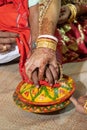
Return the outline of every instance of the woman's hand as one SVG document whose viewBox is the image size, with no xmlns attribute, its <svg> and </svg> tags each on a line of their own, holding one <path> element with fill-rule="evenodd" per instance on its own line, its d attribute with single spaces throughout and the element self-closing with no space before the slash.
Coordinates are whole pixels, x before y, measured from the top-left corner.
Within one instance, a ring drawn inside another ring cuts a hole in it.
<svg viewBox="0 0 87 130">
<path fill-rule="evenodd" d="M 29 79 L 29 80 L 33 81 L 35 85 L 38 85 L 38 81 L 41 80 L 45 79 L 46 78 L 50 84 L 52 84 L 57 80 L 58 76 L 58 68 L 56 56 L 56 52 L 50 49 L 46 48 L 37 48 L 31 55 L 29 59 L 28 58 L 25 64 L 26 73 Z M 46 12 L 46 13 L 43 18 L 40 18 L 39 21 L 39 26 L 38 23 L 38 19 L 37 21 L 38 16 L 38 12 L 37 14 L 33 13 L 39 10 L 38 9 L 36 6 L 36 11 L 32 10 L 34 9 L 33 7 L 31 11 L 30 9 L 30 26 L 32 31 L 31 33 L 32 39 L 35 39 L 31 41 L 34 42 L 37 38 L 39 36 L 36 34 L 43 35 L 45 34 L 54 36 L 55 32 L 55 29 L 57 25 L 57 23 L 59 16 L 61 5 L 61 0 L 54 0 L 51 2 L 52 3 L 48 5 L 49 7 Z M 33 36 L 37 36 L 36 39 L 35 38 L 33 38 Z M 35 24 L 37 28 L 35 30 L 35 26 L 34 26 Z M 35 18 L 37 19 L 35 21 L 34 17 Z M 32 20 L 33 18 L 33 23 L 32 24 Z M 50 14 L 51 12 L 51 16 Z M 32 16 L 33 14 L 33 17 Z M 35 17 L 34 16 L 35 14 Z"/>
<path fill-rule="evenodd" d="M 7 32 L 0 31 L 0 52 L 5 52 L 12 49 L 13 48 L 13 44 L 17 43 L 16 42 L 16 38 L 18 37 L 18 34 L 17 33 Z"/>
<path fill-rule="evenodd" d="M 29 80 L 34 81 L 35 85 L 36 83 L 37 85 L 39 80 L 43 80 L 44 79 L 44 75 L 47 67 L 48 68 L 50 69 L 46 70 L 51 72 L 46 72 L 46 75 L 48 76 L 46 76 L 50 83 L 50 84 L 53 83 L 53 79 L 56 80 L 57 80 L 58 66 L 56 58 L 56 52 L 53 50 L 46 48 L 37 48 L 32 54 L 29 59 L 28 58 L 25 64 L 26 73 L 29 79 Z M 35 72 L 36 70 L 36 81 L 33 77 L 32 79 L 32 75 L 35 75 L 34 71 Z M 49 74 L 47 73 L 51 73 L 51 76 L 54 76 L 51 78 L 49 78 Z"/>
<path fill-rule="evenodd" d="M 58 79 L 59 81 L 60 76 L 60 72 L 58 69 L 58 73 L 56 70 L 54 66 L 52 65 L 50 65 L 48 64 L 45 69 L 43 79 L 44 80 L 50 84 L 50 86 L 51 86 L 56 83 L 57 83 Z M 36 71 L 33 71 L 32 76 L 33 83 L 34 83 L 36 87 L 39 87 L 39 81 L 38 74 L 38 70 L 34 70 Z"/>
<path fill-rule="evenodd" d="M 76 111 L 82 114 L 86 114 L 87 116 L 87 95 L 81 97 L 79 97 L 77 101 L 73 96 L 70 97 L 70 101 L 75 105 L 76 109 Z"/>
<path fill-rule="evenodd" d="M 70 8 L 69 10 L 68 6 L 64 5 L 66 6 L 62 6 L 59 18 L 58 23 L 58 24 L 62 24 L 66 22 L 67 22 L 68 19 L 70 15 Z"/>
</svg>

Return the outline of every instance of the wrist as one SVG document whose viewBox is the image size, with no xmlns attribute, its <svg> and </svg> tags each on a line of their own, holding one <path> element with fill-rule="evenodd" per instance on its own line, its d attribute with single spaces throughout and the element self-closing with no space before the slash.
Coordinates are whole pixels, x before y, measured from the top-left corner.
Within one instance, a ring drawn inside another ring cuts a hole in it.
<svg viewBox="0 0 87 130">
<path fill-rule="evenodd" d="M 77 9 L 77 16 L 80 15 L 80 8 L 79 4 L 75 4 L 75 5 Z"/>
<path fill-rule="evenodd" d="M 76 4 L 77 10 L 77 15 L 79 15 L 86 14 L 87 12 L 87 4 Z"/>
<path fill-rule="evenodd" d="M 33 42 L 31 47 L 32 51 L 34 49 L 36 49 L 36 42 Z"/>
<path fill-rule="evenodd" d="M 42 48 L 40 47 L 47 48 L 51 49 L 55 51 L 56 51 L 58 40 L 56 37 L 49 35 L 40 35 L 37 39 L 36 44 L 36 48 Z"/>
</svg>

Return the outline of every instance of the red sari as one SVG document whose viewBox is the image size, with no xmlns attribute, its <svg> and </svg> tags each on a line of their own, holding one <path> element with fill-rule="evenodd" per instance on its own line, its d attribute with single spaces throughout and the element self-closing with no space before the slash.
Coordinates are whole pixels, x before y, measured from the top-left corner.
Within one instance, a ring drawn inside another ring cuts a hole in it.
<svg viewBox="0 0 87 130">
<path fill-rule="evenodd" d="M 63 63 L 70 62 L 80 61 L 87 60 L 87 18 L 86 16 L 82 16 L 78 18 L 71 23 L 67 23 L 63 24 L 60 26 L 58 26 L 56 34 L 59 40 L 59 42 L 58 42 L 62 47 L 61 46 L 62 50 L 61 48 L 62 56 L 63 58 L 62 59 Z"/>
<path fill-rule="evenodd" d="M 26 60 L 27 56 L 28 55 L 29 55 L 31 44 L 31 41 L 30 30 L 28 26 L 28 20 L 29 14 L 28 7 L 27 3 L 28 4 L 27 0 L 2 0 L 2 1 L 0 0 L 0 31 L 6 31 L 15 32 L 19 34 L 19 38 L 17 38 L 17 43 L 19 48 L 20 56 L 20 62 L 19 64 L 20 72 L 24 80 L 25 78 L 25 81 L 27 77 L 24 70 L 24 64 Z"/>
<path fill-rule="evenodd" d="M 0 0 L 0 30 L 3 31 L 9 31 L 18 33 L 20 35 L 18 39 L 17 37 L 17 43 L 19 48 L 20 56 L 20 62 L 19 64 L 20 72 L 23 78 L 23 80 L 28 81 L 28 79 L 25 73 L 24 65 L 27 57 L 28 54 L 29 56 L 31 45 L 31 41 L 30 30 L 28 26 L 28 20 L 29 14 L 28 7 L 27 3 L 28 4 L 27 0 Z M 69 24 L 67 24 L 67 23 L 58 28 L 56 32 L 56 36 L 57 36 L 59 41 L 58 42 L 58 51 L 57 55 L 58 59 L 58 61 L 62 54 L 63 56 L 63 63 L 68 62 L 76 61 L 80 61 L 84 59 L 87 59 L 87 18 L 81 20 L 81 19 L 76 22 Z M 59 56 L 59 51 L 62 47 L 62 51 Z"/>
</svg>

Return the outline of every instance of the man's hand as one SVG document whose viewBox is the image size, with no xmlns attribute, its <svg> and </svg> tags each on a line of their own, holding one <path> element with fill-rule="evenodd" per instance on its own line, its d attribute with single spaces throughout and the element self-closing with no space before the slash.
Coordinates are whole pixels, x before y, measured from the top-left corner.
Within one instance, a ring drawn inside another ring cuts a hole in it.
<svg viewBox="0 0 87 130">
<path fill-rule="evenodd" d="M 18 34 L 17 33 L 7 32 L 0 31 L 0 52 L 5 52 L 11 49 L 12 49 L 14 43 L 15 44 L 16 43 L 16 39 L 18 36 Z"/>
<path fill-rule="evenodd" d="M 58 23 L 58 24 L 62 24 L 66 22 L 67 22 L 68 19 L 70 15 L 70 8 L 69 10 L 68 6 L 62 6 L 59 18 Z"/>
<path fill-rule="evenodd" d="M 49 66 L 49 68 L 46 73 L 47 76 L 46 76 L 50 83 L 50 84 L 53 83 L 53 79 L 56 80 L 57 80 L 58 68 L 56 57 L 56 52 L 50 49 L 46 48 L 37 48 L 32 54 L 29 59 L 28 58 L 26 64 L 25 62 L 26 73 L 29 79 L 29 80 L 34 81 L 35 84 L 39 84 L 37 83 L 39 80 L 43 80 L 44 78 L 44 76 L 46 68 L 48 68 L 47 66 Z M 51 71 L 49 72 L 53 74 L 50 75 L 54 77 L 50 78 L 49 77 L 48 71 Z M 32 74 L 37 76 L 34 77 L 36 77 L 36 81 L 34 78 L 32 80 Z"/>
</svg>

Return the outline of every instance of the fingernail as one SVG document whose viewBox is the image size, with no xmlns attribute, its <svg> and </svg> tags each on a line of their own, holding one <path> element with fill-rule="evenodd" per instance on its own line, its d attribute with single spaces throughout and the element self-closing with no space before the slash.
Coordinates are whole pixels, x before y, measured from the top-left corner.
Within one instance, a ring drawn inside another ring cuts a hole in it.
<svg viewBox="0 0 87 130">
<path fill-rule="evenodd" d="M 57 82 L 57 80 L 55 80 L 55 85 Z"/>
<path fill-rule="evenodd" d="M 39 88 L 39 85 L 36 85 L 36 88 Z"/>
<path fill-rule="evenodd" d="M 50 84 L 50 86 L 53 86 L 53 84 Z"/>
<path fill-rule="evenodd" d="M 46 77 L 45 81 L 48 82 L 48 79 Z"/>
</svg>

